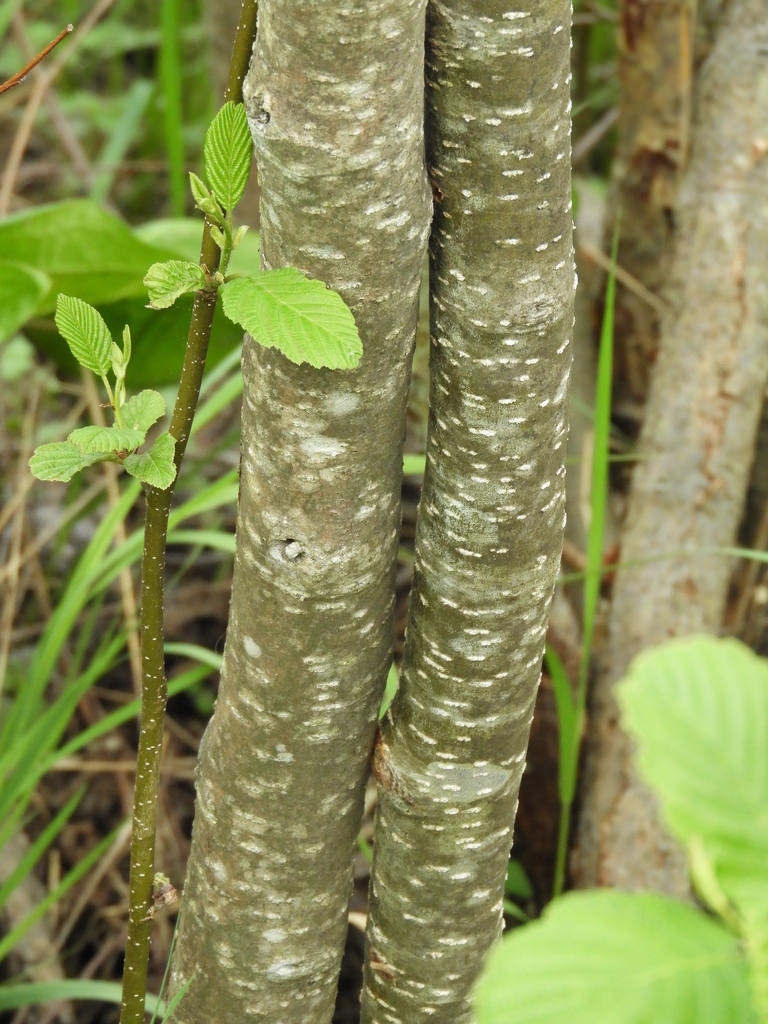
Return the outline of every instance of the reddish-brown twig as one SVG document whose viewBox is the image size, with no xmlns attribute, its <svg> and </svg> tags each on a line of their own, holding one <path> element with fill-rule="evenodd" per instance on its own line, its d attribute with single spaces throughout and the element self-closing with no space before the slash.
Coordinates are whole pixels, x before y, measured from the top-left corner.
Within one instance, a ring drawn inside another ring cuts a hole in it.
<svg viewBox="0 0 768 1024">
<path fill-rule="evenodd" d="M 74 26 L 70 24 L 58 34 L 58 35 L 18 72 L 6 81 L 0 84 L 0 94 L 21 83 L 30 71 L 37 65 L 68 35 L 73 31 Z"/>
</svg>

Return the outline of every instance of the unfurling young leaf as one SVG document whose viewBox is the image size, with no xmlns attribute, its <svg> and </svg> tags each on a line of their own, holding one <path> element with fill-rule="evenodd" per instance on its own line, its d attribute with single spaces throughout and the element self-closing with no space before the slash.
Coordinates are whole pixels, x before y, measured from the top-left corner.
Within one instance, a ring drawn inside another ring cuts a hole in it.
<svg viewBox="0 0 768 1024">
<path fill-rule="evenodd" d="M 123 422 L 125 427 L 146 433 L 155 422 L 165 414 L 165 400 L 159 392 L 148 389 L 142 391 L 128 399 L 122 407 L 121 412 Z"/>
<path fill-rule="evenodd" d="M 293 362 L 334 369 L 347 369 L 357 367 L 362 354 L 362 344 L 352 313 L 339 295 L 326 287 L 321 281 L 308 279 L 293 267 L 263 272 L 256 276 L 232 280 L 221 288 L 223 309 L 228 318 L 243 327 L 260 344 L 278 349 Z"/>
<path fill-rule="evenodd" d="M 214 225 L 211 225 L 210 230 L 211 236 L 215 243 L 216 243 L 220 250 L 224 249 L 226 245 L 226 237 L 223 231 Z"/>
<path fill-rule="evenodd" d="M 67 482 L 79 471 L 103 459 L 103 454 L 98 452 L 85 453 L 82 449 L 68 441 L 46 444 L 39 446 L 35 451 L 29 461 L 29 466 L 32 474 L 40 480 L 51 481 Z"/>
<path fill-rule="evenodd" d="M 126 324 L 123 330 L 123 358 L 124 366 L 127 367 L 130 361 L 132 352 L 132 341 L 130 327 Z"/>
<path fill-rule="evenodd" d="M 111 368 L 111 354 L 112 338 L 105 322 L 96 309 L 87 303 L 75 297 L 60 294 L 57 298 L 55 320 L 57 328 L 66 341 L 75 359 L 85 368 L 100 376 L 105 376 Z"/>
<path fill-rule="evenodd" d="M 146 432 L 122 427 L 105 427 L 93 425 L 76 429 L 68 435 L 68 441 L 86 454 L 96 453 L 100 455 L 116 452 L 133 451 L 141 445 L 145 439 Z"/>
<path fill-rule="evenodd" d="M 200 177 L 193 172 L 189 172 L 190 187 L 195 204 L 198 205 L 203 201 L 212 198 L 212 194 Z"/>
<path fill-rule="evenodd" d="M 207 130 L 204 147 L 204 156 L 206 176 L 217 199 L 227 211 L 232 211 L 243 195 L 250 171 L 252 150 L 252 144 L 244 106 L 230 101 L 221 107 Z"/>
<path fill-rule="evenodd" d="M 125 376 L 126 367 L 125 366 L 123 350 L 118 345 L 113 342 L 111 346 L 111 364 L 112 372 L 117 380 Z"/>
<path fill-rule="evenodd" d="M 224 212 L 212 193 L 201 179 L 191 171 L 189 175 L 190 181 L 190 185 L 196 207 L 206 214 L 214 223 L 221 223 L 224 218 Z"/>
<path fill-rule="evenodd" d="M 161 489 L 166 489 L 171 485 L 176 475 L 175 458 L 175 439 L 168 433 L 160 434 L 148 452 L 129 455 L 124 462 L 125 469 L 134 477 L 147 485 Z"/>
<path fill-rule="evenodd" d="M 143 280 L 149 294 L 151 306 L 156 309 L 168 308 L 182 295 L 196 291 L 204 287 L 206 283 L 204 272 L 198 264 L 181 260 L 171 260 L 152 264 Z"/>
<path fill-rule="evenodd" d="M 126 393 L 125 380 L 131 354 L 131 336 L 129 326 L 125 325 L 123 332 L 123 349 L 113 342 L 111 349 L 111 366 L 115 378 L 114 403 L 115 410 L 119 410 L 124 403 Z"/>
</svg>

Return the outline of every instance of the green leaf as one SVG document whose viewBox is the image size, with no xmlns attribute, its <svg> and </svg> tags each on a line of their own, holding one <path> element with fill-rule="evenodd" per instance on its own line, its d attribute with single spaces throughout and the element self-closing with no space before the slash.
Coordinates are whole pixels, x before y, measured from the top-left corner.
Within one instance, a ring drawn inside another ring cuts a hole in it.
<svg viewBox="0 0 768 1024">
<path fill-rule="evenodd" d="M 246 187 L 251 165 L 252 143 L 244 106 L 230 101 L 224 104 L 217 113 L 207 131 L 204 146 L 205 173 L 215 195 L 226 211 L 232 211 L 240 200 Z"/>
<path fill-rule="evenodd" d="M 745 943 L 752 976 L 753 994 L 754 1001 L 761 1022 L 768 1021 L 768 919 L 763 908 L 754 912 L 748 912 L 747 917 Z"/>
<path fill-rule="evenodd" d="M 191 188 L 196 207 L 207 215 L 210 219 L 216 223 L 222 223 L 224 216 L 224 211 L 212 193 L 201 179 L 191 171 L 189 175 Z"/>
<path fill-rule="evenodd" d="M 362 345 L 352 313 L 339 295 L 326 287 L 321 281 L 309 279 L 293 267 L 266 271 L 256 276 L 232 280 L 220 288 L 224 311 L 229 318 L 240 325 L 260 344 L 278 349 L 293 362 L 334 369 L 349 369 L 358 365 L 362 352 Z"/>
<path fill-rule="evenodd" d="M 505 894 L 512 898 L 529 900 L 534 898 L 534 892 L 529 878 L 523 866 L 519 860 L 514 859 L 510 859 L 508 863 L 505 887 Z"/>
<path fill-rule="evenodd" d="M 182 296 L 170 309 L 156 310 L 147 307 L 146 290 L 143 300 L 126 300 L 102 308 L 101 312 L 115 337 L 126 322 L 130 322 L 133 342 L 133 355 L 127 375 L 127 383 L 133 390 L 166 385 L 178 385 L 179 372 L 183 359 L 193 302 L 193 295 Z M 210 369 L 234 348 L 242 345 L 243 331 L 227 319 L 221 308 L 221 303 L 217 303 L 206 365 Z M 50 351 L 52 345 L 41 335 L 36 335 L 35 340 L 40 347 Z M 68 349 L 59 342 L 59 354 L 71 359 Z"/>
<path fill-rule="evenodd" d="M 42 297 L 48 290 L 50 283 L 48 276 L 33 268 L 24 264 L 1 260 L 0 265 L 0 342 L 10 338 L 34 313 Z"/>
<path fill-rule="evenodd" d="M 214 225 L 211 225 L 210 230 L 211 236 L 219 248 L 222 252 L 226 246 L 226 237 L 223 231 Z"/>
<path fill-rule="evenodd" d="M 126 401 L 120 410 L 125 426 L 133 430 L 147 432 L 154 423 L 165 414 L 166 407 L 164 398 L 159 392 L 152 390 L 143 390 Z"/>
<path fill-rule="evenodd" d="M 86 453 L 68 441 L 45 444 L 38 446 L 29 461 L 29 467 L 32 474 L 40 480 L 49 481 L 67 482 L 79 471 L 103 459 L 102 453 Z"/>
<path fill-rule="evenodd" d="M 126 370 L 124 356 L 122 349 L 113 342 L 111 346 L 111 369 L 116 379 L 124 379 Z"/>
<path fill-rule="evenodd" d="M 110 427 L 105 427 L 94 425 L 76 429 L 68 435 L 68 442 L 74 444 L 83 452 L 87 454 L 94 453 L 103 454 L 124 451 L 132 451 L 139 447 L 145 441 L 146 431 L 114 426 Z"/>
<path fill-rule="evenodd" d="M 392 661 L 388 673 L 384 693 L 379 707 L 378 718 L 382 719 L 389 708 L 397 693 L 399 686 L 399 674 L 396 665 Z"/>
<path fill-rule="evenodd" d="M 515 930 L 492 951 L 476 991 L 476 1024 L 627 1024 L 729 1024 L 754 1022 L 747 967 L 736 940 L 724 929 L 693 908 L 653 894 L 600 890 L 584 893 L 572 893 L 551 903 L 541 920 Z"/>
<path fill-rule="evenodd" d="M 0 384 L 7 386 L 22 377 L 31 370 L 34 364 L 34 348 L 24 336 L 17 335 L 3 342 L 0 351 Z"/>
<path fill-rule="evenodd" d="M 169 308 L 181 295 L 194 292 L 204 287 L 206 283 L 204 272 L 198 264 L 179 260 L 171 260 L 152 264 L 144 278 L 152 307 L 156 309 Z"/>
<path fill-rule="evenodd" d="M 768 863 L 768 663 L 738 641 L 700 636 L 676 640 L 644 652 L 632 663 L 626 681 L 617 691 L 626 728 L 637 741 L 639 771 L 658 794 L 665 819 L 671 831 L 685 846 L 699 838 L 712 862 L 714 874 L 722 890 L 743 911 L 768 903 L 765 868 Z"/>
<path fill-rule="evenodd" d="M 123 342 L 123 363 L 126 368 L 130 362 L 132 351 L 132 340 L 130 328 L 127 324 L 124 327 L 122 336 Z"/>
<path fill-rule="evenodd" d="M 426 465 L 426 456 L 419 454 L 403 454 L 403 476 L 424 476 Z"/>
<path fill-rule="evenodd" d="M 237 228 L 233 234 L 232 241 L 232 250 L 236 249 L 241 243 L 245 237 L 249 229 L 248 225 L 242 225 Z"/>
<path fill-rule="evenodd" d="M 11 215 L 0 223 L 0 254 L 13 254 L 14 260 L 32 267 L 49 278 L 50 286 L 37 305 L 35 314 L 47 313 L 54 309 L 56 293 L 63 292 L 97 305 L 129 296 L 144 297 L 142 279 L 150 263 L 167 258 L 171 253 L 160 240 L 157 247 L 140 240 L 123 221 L 89 200 L 67 200 Z"/>
<path fill-rule="evenodd" d="M 175 439 L 168 433 L 160 434 L 148 452 L 129 455 L 124 462 L 125 469 L 134 477 L 147 485 L 161 489 L 167 489 L 172 483 L 176 474 L 175 461 Z"/>
<path fill-rule="evenodd" d="M 66 341 L 73 355 L 82 366 L 100 376 L 104 376 L 110 371 L 112 338 L 106 324 L 97 310 L 86 302 L 74 297 L 62 294 L 57 297 L 55 321 L 59 331 Z"/>
<path fill-rule="evenodd" d="M 196 205 L 211 199 L 212 195 L 210 191 L 200 177 L 193 172 L 189 172 L 190 189 Z M 195 221 L 198 231 L 199 235 L 199 223 Z"/>
</svg>

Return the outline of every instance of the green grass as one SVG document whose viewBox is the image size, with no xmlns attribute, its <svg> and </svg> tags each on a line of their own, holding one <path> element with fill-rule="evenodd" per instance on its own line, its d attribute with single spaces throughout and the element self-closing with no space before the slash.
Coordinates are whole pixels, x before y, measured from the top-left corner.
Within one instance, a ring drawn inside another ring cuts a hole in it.
<svg viewBox="0 0 768 1024">
<path fill-rule="evenodd" d="M 584 583 L 581 656 L 575 697 L 562 665 L 550 652 L 548 662 L 552 676 L 558 710 L 559 746 L 558 784 L 561 805 L 552 896 L 556 897 L 563 892 L 572 807 L 576 789 L 580 741 L 585 717 L 587 691 L 596 617 L 604 568 L 603 561 L 604 527 L 609 484 L 608 474 L 611 421 L 611 399 L 615 290 L 615 274 L 612 270 L 608 277 L 598 359 L 594 420 L 594 432 L 590 502 L 591 516 L 588 533 L 586 567 Z M 620 225 L 620 217 L 615 226 L 612 244 L 612 267 L 616 266 Z"/>
<path fill-rule="evenodd" d="M 57 1001 L 84 1000 L 106 1002 L 119 1005 L 121 1000 L 121 987 L 119 983 L 84 979 L 64 979 L 57 981 L 21 984 L 0 985 L 0 1010 L 11 1010 L 26 1006 L 38 1006 Z M 157 997 L 147 994 L 146 1001 L 146 1012 L 165 1012 L 165 1008 Z"/>
<path fill-rule="evenodd" d="M 181 0 L 161 0 L 161 24 L 162 36 L 160 56 L 160 84 L 162 99 L 165 148 L 167 153 L 171 209 L 173 216 L 182 216 L 186 205 L 187 179 L 183 129 L 181 43 Z"/>
<path fill-rule="evenodd" d="M 61 760 L 71 756 L 119 726 L 138 718 L 138 698 L 112 711 L 96 723 L 63 741 L 79 703 L 90 688 L 106 679 L 125 657 L 126 633 L 119 619 L 104 619 L 104 600 L 123 569 L 137 566 L 141 553 L 143 529 L 132 530 L 121 544 L 113 542 L 118 526 L 125 526 L 141 490 L 135 482 L 126 479 L 120 499 L 110 510 L 92 506 L 89 514 L 97 516 L 98 525 L 70 572 L 23 676 L 23 684 L 8 692 L 0 739 L 0 850 L 11 836 L 32 823 L 31 804 L 37 784 Z M 227 532 L 211 527 L 195 529 L 187 525 L 195 517 L 234 506 L 237 494 L 236 473 L 231 471 L 208 483 L 198 472 L 192 496 L 172 511 L 172 542 L 197 547 L 213 547 L 231 556 L 234 542 Z M 0 888 L 0 911 L 11 893 L 36 867 L 76 811 L 83 794 L 79 790 L 43 828 Z M 0 939 L 0 959 L 4 958 L 29 928 L 95 865 L 117 835 L 114 831 L 82 859 L 32 912 Z M 235 352 L 205 382 L 198 429 L 231 404 L 242 386 Z M 220 667 L 221 655 L 195 644 L 169 644 L 167 654 L 197 663 L 169 680 L 169 697 L 195 688 Z M 40 986 L 17 985 L 0 989 L 0 1007 L 27 1005 L 42 998 Z M 106 990 L 87 987 L 79 991 L 92 993 L 76 998 L 106 998 L 95 993 Z M 57 994 L 66 990 L 49 989 L 49 999 L 76 997 Z"/>
</svg>

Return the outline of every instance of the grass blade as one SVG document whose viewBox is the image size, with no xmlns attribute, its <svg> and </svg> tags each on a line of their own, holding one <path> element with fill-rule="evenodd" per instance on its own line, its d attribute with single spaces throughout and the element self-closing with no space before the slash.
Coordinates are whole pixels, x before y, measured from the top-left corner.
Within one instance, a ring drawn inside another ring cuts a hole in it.
<svg viewBox="0 0 768 1024">
<path fill-rule="evenodd" d="M 123 635 L 105 643 L 76 683 L 66 687 L 56 701 L 39 716 L 33 726 L 17 737 L 16 742 L 5 751 L 0 766 L 0 777 L 4 780 L 0 795 L 0 821 L 4 821 L 14 801 L 24 794 L 28 794 L 46 771 L 45 753 L 55 747 L 81 697 L 114 663 L 125 642 Z"/>
<path fill-rule="evenodd" d="M 0 910 L 9 896 L 31 871 L 71 816 L 84 795 L 85 790 L 82 786 L 65 805 L 35 840 L 15 868 L 0 887 Z"/>
<path fill-rule="evenodd" d="M 92 538 L 80 557 L 38 645 L 29 668 L 25 684 L 19 692 L 0 732 L 0 752 L 8 747 L 10 738 L 26 730 L 37 714 L 41 699 L 63 647 L 72 631 L 76 620 L 89 597 L 89 586 L 112 542 L 117 524 L 123 520 L 136 500 L 140 489 L 139 484 L 130 484 L 124 491 L 119 501 L 109 511 L 97 528 Z"/>
<path fill-rule="evenodd" d="M 41 1006 L 49 1002 L 80 1000 L 91 1000 L 119 1005 L 121 1001 L 121 987 L 120 983 L 86 979 L 62 979 L 54 981 L 0 986 L 0 1011 L 16 1009 L 25 1006 Z M 148 994 L 146 998 L 146 1012 L 165 1011 L 162 1002 L 155 996 Z"/>
<path fill-rule="evenodd" d="M 114 125 L 102 149 L 95 168 L 90 193 L 92 199 L 101 203 L 106 201 L 113 186 L 117 171 L 128 150 L 137 138 L 143 125 L 147 106 L 153 92 L 153 85 L 145 79 L 138 79 L 131 86 L 125 98 L 125 106 L 123 112 Z"/>
<path fill-rule="evenodd" d="M 598 358 L 594 422 L 594 436 L 590 503 L 591 517 L 588 533 L 586 570 L 584 580 L 582 644 L 575 704 L 575 719 L 572 724 L 572 742 L 568 744 L 569 764 L 560 766 L 561 810 L 552 896 L 557 897 L 562 893 L 565 880 L 565 868 L 571 819 L 571 810 L 577 783 L 579 744 L 585 714 L 588 678 L 602 575 L 605 513 L 608 495 L 609 443 L 611 424 L 611 403 L 616 267 L 620 226 L 619 216 L 613 232 L 611 271 L 608 276 Z"/>
<path fill-rule="evenodd" d="M 162 34 L 160 60 L 160 84 L 163 103 L 163 120 L 165 141 L 168 163 L 171 208 L 173 216 L 182 216 L 184 212 L 187 186 L 186 175 L 181 94 L 182 73 L 181 68 L 181 0 L 162 0 L 161 11 L 161 30 Z"/>
<path fill-rule="evenodd" d="M 113 842 L 123 828 L 123 822 L 98 844 L 77 864 L 73 867 L 56 887 L 48 893 L 44 899 L 10 932 L 0 940 L 0 962 L 5 958 L 16 943 L 48 910 L 66 894 L 92 866 Z"/>
</svg>

